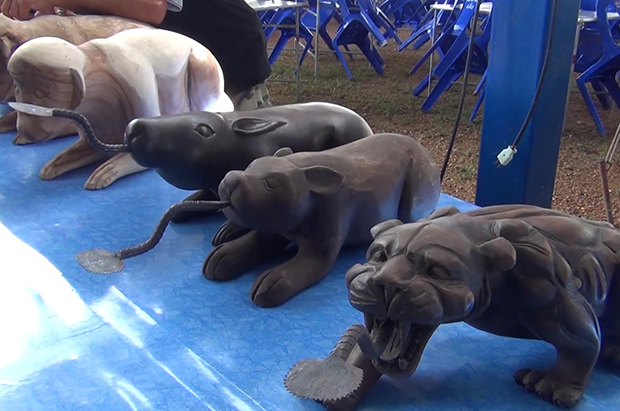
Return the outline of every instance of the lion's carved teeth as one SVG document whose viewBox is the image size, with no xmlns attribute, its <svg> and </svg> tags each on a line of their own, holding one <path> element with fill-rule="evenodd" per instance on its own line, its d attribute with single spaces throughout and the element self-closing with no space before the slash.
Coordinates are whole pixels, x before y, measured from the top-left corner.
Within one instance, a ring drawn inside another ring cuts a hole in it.
<svg viewBox="0 0 620 411">
<path fill-rule="evenodd" d="M 365 325 L 368 331 L 371 332 L 374 326 L 375 320 L 373 315 L 365 313 L 364 316 Z"/>
<path fill-rule="evenodd" d="M 411 328 L 411 324 L 407 322 L 400 322 L 398 325 L 399 336 L 400 340 L 400 348 L 398 356 L 401 357 L 405 354 L 408 346 L 407 342 Z"/>
<path fill-rule="evenodd" d="M 398 361 L 398 365 L 399 369 L 404 370 L 406 370 L 409 364 L 407 361 L 401 358 L 399 358 Z"/>
</svg>

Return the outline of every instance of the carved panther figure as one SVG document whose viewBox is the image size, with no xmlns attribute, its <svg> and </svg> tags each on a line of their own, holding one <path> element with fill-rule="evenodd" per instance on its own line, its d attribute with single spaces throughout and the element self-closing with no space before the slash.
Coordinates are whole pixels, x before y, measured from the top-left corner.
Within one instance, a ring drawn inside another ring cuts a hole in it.
<svg viewBox="0 0 620 411">
<path fill-rule="evenodd" d="M 620 367 L 620 281 L 618 277 L 620 258 L 620 230 L 607 223 L 589 221 L 556 211 L 527 205 L 489 206 L 463 214 L 453 207 L 439 209 L 426 219 L 408 225 L 393 219 L 372 228 L 374 240 L 368 251 L 366 264 L 356 264 L 346 275 L 350 304 L 364 314 L 366 325 L 373 335 L 387 335 L 390 340 L 378 361 L 369 362 L 357 350 L 347 360 L 366 370 L 366 379 L 359 391 L 337 404 L 325 404 L 331 409 L 353 408 L 381 375 L 408 376 L 416 370 L 428 340 L 439 325 L 463 321 L 480 330 L 507 337 L 544 340 L 557 349 L 557 363 L 549 370 L 518 370 L 514 376 L 517 383 L 558 406 L 574 407 L 580 400 L 597 360 Z"/>
</svg>

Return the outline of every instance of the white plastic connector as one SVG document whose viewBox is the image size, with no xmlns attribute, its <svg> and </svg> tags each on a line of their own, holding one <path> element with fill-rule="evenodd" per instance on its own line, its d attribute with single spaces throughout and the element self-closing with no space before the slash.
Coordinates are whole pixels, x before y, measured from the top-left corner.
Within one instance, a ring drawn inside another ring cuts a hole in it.
<svg viewBox="0 0 620 411">
<path fill-rule="evenodd" d="M 509 145 L 506 149 L 502 150 L 498 156 L 497 155 L 497 159 L 500 165 L 505 166 L 510 163 L 514 156 L 514 155 L 517 151 L 516 149 Z"/>
</svg>

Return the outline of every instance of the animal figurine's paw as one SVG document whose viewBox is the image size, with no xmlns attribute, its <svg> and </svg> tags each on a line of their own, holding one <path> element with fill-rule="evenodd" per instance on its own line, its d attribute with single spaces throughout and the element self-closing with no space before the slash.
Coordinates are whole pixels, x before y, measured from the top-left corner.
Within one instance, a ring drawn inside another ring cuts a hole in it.
<svg viewBox="0 0 620 411">
<path fill-rule="evenodd" d="M 570 382 L 560 377 L 553 372 L 546 372 L 535 370 L 523 369 L 516 372 L 514 376 L 516 382 L 523 387 L 529 392 L 535 392 L 541 397 L 557 406 L 568 408 L 573 408 L 578 404 L 583 394 L 584 387 Z"/>
<path fill-rule="evenodd" d="M 60 169 L 58 168 L 54 162 L 49 162 L 42 168 L 39 175 L 40 179 L 45 180 L 51 180 L 57 177 L 61 174 L 62 174 Z"/>
<path fill-rule="evenodd" d="M 291 289 L 291 285 L 284 271 L 278 267 L 262 273 L 254 283 L 251 290 L 251 300 L 257 305 L 264 308 L 272 308 L 280 305 L 290 298 L 294 293 Z"/>
<path fill-rule="evenodd" d="M 88 190 L 96 190 L 105 188 L 112 184 L 116 180 L 120 177 L 117 167 L 113 164 L 104 164 L 93 172 L 89 178 L 85 183 L 84 188 Z"/>
<path fill-rule="evenodd" d="M 0 118 L 0 133 L 4 133 L 11 132 L 16 130 L 17 114 L 16 110 L 12 112 L 5 115 Z"/>
<path fill-rule="evenodd" d="M 212 251 L 206 259 L 202 267 L 203 276 L 209 280 L 216 281 L 225 281 L 233 279 L 241 275 L 244 268 L 239 266 L 243 263 L 235 252 L 235 249 L 228 244 L 222 244 L 213 249 Z"/>
<path fill-rule="evenodd" d="M 599 358 L 601 362 L 607 365 L 620 368 L 620 344 L 606 342 L 603 344 Z"/>
<path fill-rule="evenodd" d="M 353 394 L 342 399 L 335 401 L 326 401 L 321 404 L 326 407 L 327 411 L 353 411 L 357 409 L 359 405 L 359 399 Z"/>
<path fill-rule="evenodd" d="M 212 243 L 215 246 L 217 246 L 236 239 L 248 233 L 249 230 L 231 223 L 227 220 L 218 230 L 213 238 Z"/>
<path fill-rule="evenodd" d="M 12 140 L 13 144 L 18 145 L 24 145 L 33 144 L 33 141 L 32 141 L 28 139 L 24 136 L 20 134 L 17 134 L 15 138 Z"/>
</svg>

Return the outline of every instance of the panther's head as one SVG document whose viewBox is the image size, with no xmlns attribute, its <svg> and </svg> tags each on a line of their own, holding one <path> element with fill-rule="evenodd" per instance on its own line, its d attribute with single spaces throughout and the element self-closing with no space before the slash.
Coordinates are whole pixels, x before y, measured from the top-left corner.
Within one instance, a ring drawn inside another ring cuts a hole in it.
<svg viewBox="0 0 620 411">
<path fill-rule="evenodd" d="M 489 274 L 510 270 L 516 264 L 516 250 L 506 238 L 493 236 L 491 228 L 488 235 L 480 234 L 484 229 L 477 227 L 475 235 L 458 229 L 458 225 L 438 223 L 429 219 L 411 224 L 404 224 L 394 219 L 373 227 L 372 234 L 375 240 L 368 249 L 366 264 L 357 264 L 347 272 L 346 281 L 349 291 L 349 300 L 353 307 L 364 313 L 366 325 L 383 353 L 375 365 L 382 373 L 393 376 L 407 376 L 413 373 L 417 367 L 426 344 L 438 326 L 442 324 L 461 321 L 484 311 L 490 303 Z"/>
</svg>

